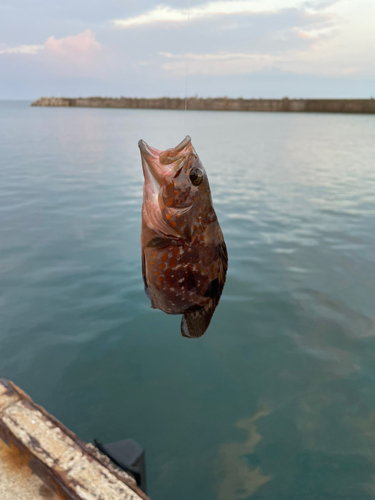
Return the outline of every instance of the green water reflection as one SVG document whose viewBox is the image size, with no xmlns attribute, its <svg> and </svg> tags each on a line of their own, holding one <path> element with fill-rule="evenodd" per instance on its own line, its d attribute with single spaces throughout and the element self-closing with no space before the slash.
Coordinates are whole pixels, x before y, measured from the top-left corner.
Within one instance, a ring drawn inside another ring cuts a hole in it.
<svg viewBox="0 0 375 500">
<path fill-rule="evenodd" d="M 140 210 L 142 199 L 142 174 L 137 142 L 141 137 L 163 150 L 183 139 L 184 117 L 180 112 L 131 110 L 29 108 L 28 103 L 1 103 L 0 108 L 0 374 L 13 380 L 85 440 L 112 441 L 130 436 L 146 447 L 149 493 L 154 500 L 209 500 L 272 499 L 367 500 L 375 496 L 375 316 L 374 312 L 375 210 L 375 120 L 372 116 L 189 112 L 187 129 L 208 173 L 215 206 L 228 248 L 230 263 L 225 290 L 208 332 L 200 340 L 192 342 L 179 336 L 179 318 L 151 310 L 143 289 L 140 265 Z"/>
</svg>

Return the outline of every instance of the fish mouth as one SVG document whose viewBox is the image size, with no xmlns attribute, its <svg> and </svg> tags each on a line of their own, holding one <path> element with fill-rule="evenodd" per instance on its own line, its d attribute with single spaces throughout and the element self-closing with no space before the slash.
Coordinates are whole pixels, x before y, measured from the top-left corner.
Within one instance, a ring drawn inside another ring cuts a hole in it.
<svg viewBox="0 0 375 500">
<path fill-rule="evenodd" d="M 165 207 L 162 194 L 163 188 L 167 185 L 170 178 L 175 176 L 182 168 L 187 158 L 193 150 L 191 139 L 188 135 L 179 145 L 172 149 L 161 151 L 148 145 L 145 141 L 140 140 L 138 144 L 140 148 L 144 178 L 143 197 L 143 216 L 148 226 L 158 233 L 165 236 L 176 238 L 180 238 L 179 234 L 164 218 L 162 214 Z"/>
<path fill-rule="evenodd" d="M 185 159 L 192 151 L 191 136 L 186 136 L 184 140 L 178 144 L 175 148 L 168 149 L 164 151 L 159 150 L 148 145 L 144 140 L 139 140 L 138 145 L 141 153 L 142 163 L 145 180 L 152 184 L 156 181 L 159 186 L 163 183 L 165 178 L 176 175 L 175 174 L 180 170 Z"/>
<path fill-rule="evenodd" d="M 148 145 L 143 139 L 139 140 L 138 145 L 142 156 L 148 156 L 157 157 L 160 153 L 160 151 Z"/>
</svg>

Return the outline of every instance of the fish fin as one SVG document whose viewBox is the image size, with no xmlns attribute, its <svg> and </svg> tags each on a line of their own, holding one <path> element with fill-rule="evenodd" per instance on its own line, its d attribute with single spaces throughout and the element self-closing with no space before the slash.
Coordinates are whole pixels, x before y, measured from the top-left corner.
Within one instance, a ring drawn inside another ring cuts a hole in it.
<svg viewBox="0 0 375 500">
<path fill-rule="evenodd" d="M 173 238 L 180 238 L 179 233 L 169 224 L 164 220 L 164 216 L 158 205 L 154 205 L 152 209 L 150 208 L 145 208 L 148 221 L 148 227 L 153 230 L 157 233 L 167 235 Z"/>
<path fill-rule="evenodd" d="M 142 274 L 144 285 L 145 292 L 148 297 L 149 299 L 150 297 L 150 290 L 149 292 L 146 276 L 146 272 L 145 255 L 143 251 L 142 254 Z"/>
<path fill-rule="evenodd" d="M 152 239 L 151 239 L 147 245 L 147 247 L 156 248 L 164 248 L 170 245 L 173 239 L 164 237 L 157 236 Z"/>
<path fill-rule="evenodd" d="M 222 243 L 219 244 L 219 255 L 223 265 L 224 277 L 224 281 L 223 286 L 225 282 L 225 277 L 228 267 L 228 254 L 226 245 L 223 239 Z"/>
<path fill-rule="evenodd" d="M 224 240 L 219 246 L 219 253 L 222 266 L 218 278 L 215 278 L 209 285 L 204 295 L 204 296 L 208 298 L 206 305 L 201 307 L 197 306 L 185 311 L 181 324 L 181 332 L 184 337 L 193 338 L 198 338 L 202 336 L 208 328 L 214 312 L 218 304 L 224 287 L 228 265 L 228 255 Z"/>
<path fill-rule="evenodd" d="M 217 304 L 210 300 L 205 306 L 192 311 L 186 312 L 183 317 L 181 323 L 181 330 L 182 336 L 190 338 L 198 338 L 202 336 L 206 331 L 209 325 L 215 309 Z"/>
<path fill-rule="evenodd" d="M 219 301 L 225 284 L 228 265 L 228 256 L 226 246 L 224 241 L 219 246 L 218 250 L 222 266 L 219 272 L 218 277 L 213 280 L 209 285 L 205 293 L 205 297 L 208 297 L 217 303 L 215 304 L 217 305 Z"/>
<path fill-rule="evenodd" d="M 204 334 L 208 327 L 221 296 L 224 285 L 217 277 L 210 284 L 204 296 L 209 299 L 206 305 L 202 307 L 197 306 L 191 308 L 184 313 L 181 324 L 181 332 L 184 337 L 195 338 L 199 338 Z"/>
<path fill-rule="evenodd" d="M 223 288 L 223 284 L 220 289 L 220 286 L 219 279 L 215 278 L 210 284 L 205 294 L 205 296 L 210 298 L 212 299 L 219 298 L 221 294 Z"/>
</svg>

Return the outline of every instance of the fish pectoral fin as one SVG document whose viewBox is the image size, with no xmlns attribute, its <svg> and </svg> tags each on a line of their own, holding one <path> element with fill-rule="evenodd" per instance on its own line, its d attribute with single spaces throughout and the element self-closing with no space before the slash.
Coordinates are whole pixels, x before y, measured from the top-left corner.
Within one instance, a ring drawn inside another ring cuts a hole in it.
<svg viewBox="0 0 375 500">
<path fill-rule="evenodd" d="M 152 209 L 146 209 L 146 213 L 148 221 L 147 223 L 148 227 L 157 233 L 161 233 L 166 235 L 170 235 L 171 237 L 180 238 L 180 236 L 176 230 L 169 224 L 165 221 L 162 213 L 158 206 L 156 206 Z"/>
<path fill-rule="evenodd" d="M 164 248 L 170 245 L 173 240 L 173 239 L 165 237 L 164 237 L 157 236 L 152 239 L 151 239 L 147 245 L 147 247 L 156 248 Z"/>
<path fill-rule="evenodd" d="M 209 300 L 206 306 L 200 307 L 185 313 L 182 319 L 181 326 L 181 330 L 182 336 L 190 338 L 198 338 L 202 336 L 206 331 L 209 325 L 215 309 L 217 304 L 213 301 Z"/>
</svg>

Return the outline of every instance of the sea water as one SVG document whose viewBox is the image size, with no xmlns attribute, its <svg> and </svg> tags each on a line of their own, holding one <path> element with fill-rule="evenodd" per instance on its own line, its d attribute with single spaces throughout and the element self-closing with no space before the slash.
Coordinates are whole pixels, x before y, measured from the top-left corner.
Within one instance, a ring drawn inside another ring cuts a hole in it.
<svg viewBox="0 0 375 500">
<path fill-rule="evenodd" d="M 141 277 L 140 232 L 143 177 L 137 143 L 140 138 L 160 150 L 174 147 L 184 138 L 185 112 L 158 110 L 32 108 L 29 102 L 1 102 L 0 115 L 0 375 L 14 381 L 83 440 L 109 442 L 131 437 L 146 449 L 148 493 L 155 500 L 226 500 L 255 499 L 300 500 L 371 499 L 375 488 L 375 116 L 353 115 L 219 112 L 187 111 L 187 130 L 208 173 L 213 199 L 229 252 L 229 270 L 223 295 L 206 335 L 196 341 L 180 336 L 180 318 L 150 308 Z"/>
</svg>

